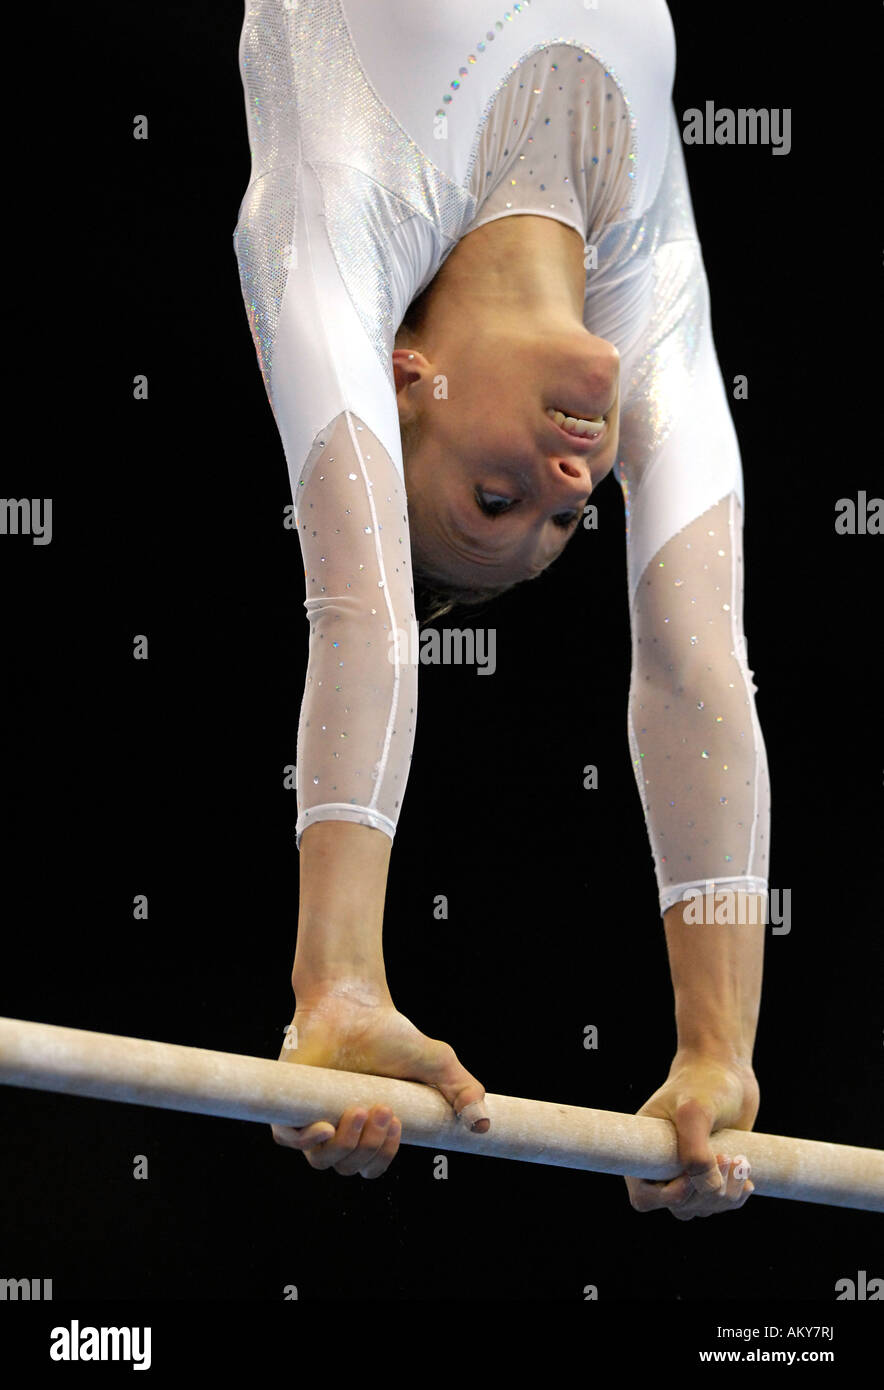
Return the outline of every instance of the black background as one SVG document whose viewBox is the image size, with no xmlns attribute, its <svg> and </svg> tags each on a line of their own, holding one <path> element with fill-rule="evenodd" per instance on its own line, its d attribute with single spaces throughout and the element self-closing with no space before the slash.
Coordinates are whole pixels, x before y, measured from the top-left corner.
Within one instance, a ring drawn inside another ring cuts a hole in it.
<svg viewBox="0 0 884 1390">
<path fill-rule="evenodd" d="M 280 525 L 290 486 L 242 305 L 231 235 L 250 170 L 237 57 L 241 4 L 94 5 L 58 47 L 59 78 L 40 154 L 17 149 L 23 168 L 49 155 L 37 201 L 18 208 L 8 288 L 23 327 L 9 419 L 26 427 L 4 462 L 4 494 L 54 498 L 52 545 L 3 537 L 3 1015 L 275 1058 L 289 1018 L 298 890 L 294 793 L 282 789 L 282 768 L 293 761 L 308 638 L 297 537 Z M 806 6 L 708 6 L 671 2 L 678 46 L 675 106 L 792 108 L 792 152 L 784 158 L 763 147 L 686 147 L 687 167 L 711 290 L 716 344 L 725 381 L 747 374 L 750 398 L 732 403 L 746 473 L 746 630 L 774 791 L 770 887 L 792 890 L 792 933 L 768 938 L 756 1067 L 762 1091 L 759 1131 L 881 1145 L 880 888 L 880 538 L 835 535 L 836 500 L 881 492 L 873 286 L 879 252 L 872 214 L 873 92 L 856 58 L 873 40 L 844 21 L 845 47 L 810 22 Z M 52 1277 L 55 1299 L 276 1300 L 294 1283 L 302 1300 L 577 1300 L 595 1283 L 601 1301 L 710 1301 L 753 1300 L 771 1322 L 783 1300 L 822 1300 L 809 1322 L 833 1321 L 836 1280 L 882 1274 L 880 1217 L 756 1196 L 737 1215 L 688 1223 L 631 1210 L 622 1179 L 451 1154 L 448 1181 L 434 1180 L 432 1151 L 406 1147 L 378 1182 L 314 1172 L 261 1126 L 10 1089 L 0 1092 L 1 1277 Z M 634 1112 L 664 1079 L 674 1044 L 672 999 L 652 861 L 625 740 L 629 650 L 622 497 L 612 476 L 599 489 L 600 530 L 578 536 L 544 578 L 450 624 L 497 628 L 496 677 L 455 666 L 422 667 L 420 717 L 407 799 L 394 844 L 384 948 L 394 1001 L 424 1032 L 447 1041 L 490 1091 Z M 134 374 L 148 374 L 150 403 L 131 401 Z M 133 1155 L 149 1156 L 150 1181 L 132 1181 Z M 150 661 L 132 660 L 134 634 L 149 636 Z M 149 141 L 131 140 L 132 117 L 149 116 Z M 582 790 L 585 764 L 600 766 L 600 790 Z M 149 895 L 149 921 L 132 920 L 134 895 Z M 433 920 L 435 895 L 448 895 L 449 920 Z M 600 1029 L 597 1052 L 581 1045 L 588 1023 Z"/>
</svg>

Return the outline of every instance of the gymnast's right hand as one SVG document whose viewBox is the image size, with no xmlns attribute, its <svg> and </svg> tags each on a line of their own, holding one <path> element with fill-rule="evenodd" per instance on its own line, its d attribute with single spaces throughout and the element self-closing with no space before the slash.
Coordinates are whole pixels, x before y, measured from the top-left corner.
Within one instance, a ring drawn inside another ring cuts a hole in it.
<svg viewBox="0 0 884 1390">
<path fill-rule="evenodd" d="M 393 1006 L 391 999 L 379 1000 L 351 984 L 299 1000 L 278 1060 L 423 1082 L 435 1086 L 459 1115 L 470 1105 L 466 1120 L 477 1134 L 490 1129 L 482 1084 L 462 1066 L 450 1044 L 426 1036 Z M 340 1174 L 377 1178 L 386 1171 L 399 1149 L 402 1125 L 387 1105 L 348 1107 L 337 1123 L 321 1120 L 301 1128 L 271 1125 L 275 1143 L 302 1151 L 313 1169 L 332 1168 Z"/>
</svg>

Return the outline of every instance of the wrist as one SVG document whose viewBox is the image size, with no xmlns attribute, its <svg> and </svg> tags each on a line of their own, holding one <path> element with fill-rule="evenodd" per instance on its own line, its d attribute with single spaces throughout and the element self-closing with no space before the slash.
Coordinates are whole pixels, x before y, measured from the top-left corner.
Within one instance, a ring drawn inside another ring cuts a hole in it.
<svg viewBox="0 0 884 1390">
<path fill-rule="evenodd" d="M 324 995 L 339 985 L 352 984 L 377 997 L 389 997 L 383 955 L 382 936 L 386 881 L 392 841 L 383 832 L 350 822 L 320 821 L 305 829 L 301 844 L 298 923 L 292 982 L 297 997 Z"/>
<path fill-rule="evenodd" d="M 299 968 L 297 962 L 292 974 L 292 986 L 298 1007 L 332 996 L 349 999 L 353 1002 L 374 1005 L 392 1005 L 392 999 L 383 969 L 367 969 L 350 961 L 336 963 L 328 962 L 322 970 Z"/>
<path fill-rule="evenodd" d="M 675 1055 L 672 1064 L 673 1068 L 703 1061 L 713 1061 L 738 1070 L 753 1071 L 753 1044 L 740 1039 L 713 1034 L 698 1034 L 694 1032 L 687 1037 L 679 1035 Z"/>
<path fill-rule="evenodd" d="M 735 981 L 731 980 L 729 989 L 715 990 L 713 981 L 704 981 L 705 995 L 695 987 L 684 986 L 675 990 L 675 1015 L 678 1052 L 717 1058 L 751 1066 L 758 1015 L 757 1002 L 743 999 Z"/>
<path fill-rule="evenodd" d="M 676 904 L 665 914 L 665 928 L 674 996 L 678 1056 L 719 1060 L 724 1064 L 751 1069 L 761 994 L 764 940 L 763 914 L 756 914 L 751 924 L 707 922 L 695 925 L 685 920 L 682 904 Z"/>
</svg>

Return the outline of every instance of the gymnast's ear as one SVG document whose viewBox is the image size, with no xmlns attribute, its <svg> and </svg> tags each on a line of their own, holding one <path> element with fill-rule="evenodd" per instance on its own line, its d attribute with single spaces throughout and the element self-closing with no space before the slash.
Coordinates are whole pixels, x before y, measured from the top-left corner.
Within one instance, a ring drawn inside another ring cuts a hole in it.
<svg viewBox="0 0 884 1390">
<path fill-rule="evenodd" d="M 425 357 L 419 351 L 403 348 L 396 348 L 392 354 L 392 359 L 396 391 L 401 407 L 405 402 L 407 395 L 407 388 L 419 381 L 424 374 L 429 371 L 430 365 Z"/>
</svg>

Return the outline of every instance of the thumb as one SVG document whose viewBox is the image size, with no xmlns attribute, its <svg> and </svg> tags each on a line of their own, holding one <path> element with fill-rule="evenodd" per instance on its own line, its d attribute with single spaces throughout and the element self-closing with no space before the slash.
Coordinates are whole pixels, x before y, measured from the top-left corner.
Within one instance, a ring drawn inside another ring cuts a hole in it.
<svg viewBox="0 0 884 1390">
<path fill-rule="evenodd" d="M 722 1176 L 710 1143 L 713 1119 L 708 1111 L 696 1099 L 691 1098 L 677 1106 L 673 1119 L 676 1126 L 678 1156 L 684 1170 L 689 1176 L 693 1190 L 699 1194 L 710 1193 L 719 1189 L 722 1183 Z"/>
<path fill-rule="evenodd" d="M 421 1078 L 438 1089 L 453 1108 L 466 1129 L 476 1133 L 486 1133 L 492 1127 L 485 1102 L 485 1089 L 475 1076 L 468 1072 L 459 1061 L 454 1050 L 450 1045 L 439 1040 L 428 1039 L 429 1045 L 425 1064 L 421 1068 Z"/>
</svg>

